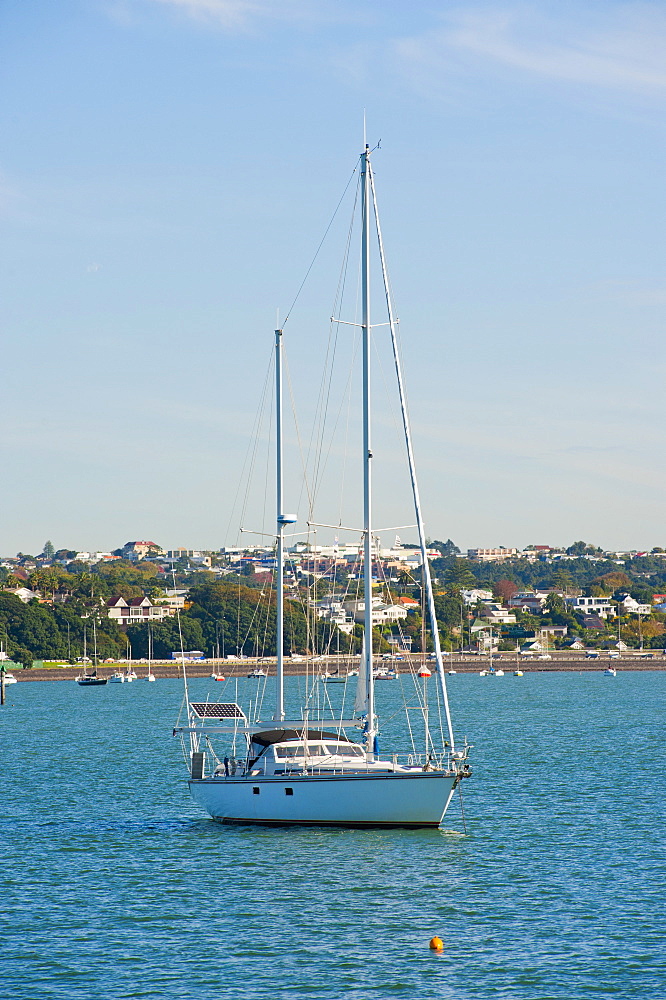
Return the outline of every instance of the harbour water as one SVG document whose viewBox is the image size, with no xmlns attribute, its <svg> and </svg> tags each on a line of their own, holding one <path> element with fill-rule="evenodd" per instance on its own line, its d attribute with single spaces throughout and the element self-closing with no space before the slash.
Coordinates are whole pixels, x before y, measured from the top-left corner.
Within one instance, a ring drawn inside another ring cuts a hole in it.
<svg viewBox="0 0 666 1000">
<path fill-rule="evenodd" d="M 3 801 L 0 820 L 3 860 L 0 878 L 2 937 L 1 997 L 13 1000 L 164 998 L 216 998 L 474 1000 L 559 1000 L 563 998 L 665 998 L 666 951 L 664 802 L 666 798 L 665 672 L 622 673 L 609 679 L 599 674 L 527 673 L 521 678 L 451 677 L 450 686 L 456 732 L 472 741 L 474 775 L 464 786 L 465 836 L 457 800 L 438 831 L 225 828 L 212 823 L 190 801 L 179 743 L 171 737 L 182 695 L 177 680 L 82 689 L 73 682 L 16 684 L 0 714 Z M 379 712 L 388 719 L 398 707 L 398 683 L 378 684 Z M 214 681 L 193 680 L 194 695 L 219 697 Z M 437 933 L 446 943 L 441 956 L 428 950 L 428 940 Z"/>
</svg>

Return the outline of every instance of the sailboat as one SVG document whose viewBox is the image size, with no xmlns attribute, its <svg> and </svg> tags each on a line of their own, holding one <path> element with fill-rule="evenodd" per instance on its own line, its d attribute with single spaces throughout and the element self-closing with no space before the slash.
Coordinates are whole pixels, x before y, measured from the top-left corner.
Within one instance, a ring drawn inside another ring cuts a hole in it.
<svg viewBox="0 0 666 1000">
<path fill-rule="evenodd" d="M 254 718 L 236 703 L 190 701 L 186 671 L 183 663 L 187 719 L 173 731 L 182 738 L 190 762 L 189 787 L 193 798 L 216 822 L 241 824 L 435 828 L 440 824 L 458 785 L 471 772 L 468 762 L 469 746 L 456 747 L 449 706 L 429 566 L 392 306 L 389 294 L 369 150 L 367 144 L 360 158 L 362 309 L 363 411 L 362 457 L 363 463 L 363 558 L 364 640 L 353 715 L 347 718 L 306 711 L 296 718 L 286 715 L 284 693 L 284 530 L 298 520 L 285 512 L 283 501 L 282 382 L 283 330 L 275 330 L 276 472 L 276 621 L 277 655 L 275 704 L 272 718 Z M 380 754 L 374 690 L 372 596 L 372 469 L 370 399 L 371 330 L 370 301 L 371 230 L 373 218 L 386 294 L 388 316 L 423 569 L 427 608 L 433 639 L 441 703 L 444 709 L 449 740 L 438 751 L 428 727 L 427 705 L 423 705 L 426 739 L 423 753 Z M 224 750 L 215 749 L 218 740 L 225 740 Z"/>
<path fill-rule="evenodd" d="M 81 686 L 102 686 L 107 684 L 107 677 L 98 677 L 97 672 L 96 639 L 96 632 L 95 635 L 95 649 L 94 668 L 93 672 L 89 674 L 87 668 L 88 659 L 86 645 L 86 630 L 84 626 L 83 644 L 83 674 L 76 677 L 76 682 Z"/>
<path fill-rule="evenodd" d="M 149 682 L 155 682 L 156 678 L 152 670 L 152 634 L 150 626 L 148 622 L 148 671 L 145 680 Z"/>
</svg>

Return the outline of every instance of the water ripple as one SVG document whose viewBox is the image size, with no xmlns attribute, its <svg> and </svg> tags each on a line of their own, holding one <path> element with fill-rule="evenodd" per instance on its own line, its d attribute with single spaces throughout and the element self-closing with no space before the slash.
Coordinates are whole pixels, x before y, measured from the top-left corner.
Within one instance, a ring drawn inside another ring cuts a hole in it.
<svg viewBox="0 0 666 1000">
<path fill-rule="evenodd" d="M 5 863 L 1 871 L 3 966 L 0 996 L 12 1000 L 92 1000 L 188 1000 L 329 999 L 364 1000 L 539 1000 L 664 998 L 663 814 L 666 674 L 644 672 L 605 679 L 599 674 L 533 674 L 501 681 L 461 675 L 452 678 L 451 696 L 459 730 L 475 742 L 474 774 L 465 791 L 466 836 L 456 803 L 441 831 L 373 831 L 220 827 L 201 815 L 188 797 L 179 750 L 169 736 L 179 698 L 176 686 L 167 682 L 85 691 L 65 682 L 21 684 L 11 688 L 11 711 L 0 711 L 4 804 L 0 824 Z M 430 952 L 426 943 L 436 933 L 446 940 L 442 956 Z M 389 715 L 395 691 L 381 691 Z"/>
</svg>

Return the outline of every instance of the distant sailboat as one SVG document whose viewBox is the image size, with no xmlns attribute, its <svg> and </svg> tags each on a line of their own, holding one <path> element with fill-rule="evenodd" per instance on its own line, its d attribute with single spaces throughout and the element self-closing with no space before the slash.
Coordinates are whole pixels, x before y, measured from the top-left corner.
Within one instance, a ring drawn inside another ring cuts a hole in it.
<svg viewBox="0 0 666 1000">
<path fill-rule="evenodd" d="M 88 673 L 87 663 L 88 663 L 86 639 L 86 629 L 84 626 L 83 635 L 83 673 L 75 678 L 78 685 L 87 687 L 94 686 L 102 686 L 107 684 L 107 677 L 97 677 L 96 640 L 95 643 L 95 653 L 94 668 L 92 673 Z"/>
<path fill-rule="evenodd" d="M 145 679 L 149 682 L 155 682 L 156 678 L 152 671 L 152 635 L 150 623 L 148 625 L 148 670 L 147 675 Z"/>
</svg>

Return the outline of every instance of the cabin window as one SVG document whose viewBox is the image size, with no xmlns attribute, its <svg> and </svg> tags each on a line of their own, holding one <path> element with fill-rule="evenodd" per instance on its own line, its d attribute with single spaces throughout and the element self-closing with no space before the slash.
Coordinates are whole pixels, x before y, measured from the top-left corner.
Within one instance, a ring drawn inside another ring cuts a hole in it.
<svg viewBox="0 0 666 1000">
<path fill-rule="evenodd" d="M 253 789 L 253 794 L 257 795 L 260 794 L 260 788 L 256 786 L 254 786 Z"/>
<path fill-rule="evenodd" d="M 351 744 L 340 744 L 338 745 L 329 745 L 328 750 L 329 754 L 348 757 L 353 756 L 360 757 L 364 756 L 364 752 L 362 748 Z"/>
<path fill-rule="evenodd" d="M 288 796 L 293 796 L 293 788 L 289 787 L 286 787 L 285 790 L 285 794 Z"/>
</svg>

